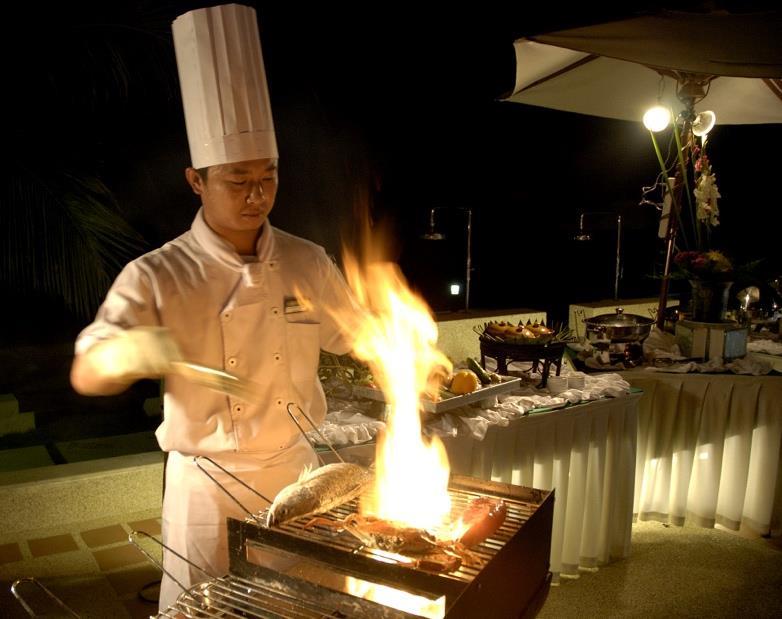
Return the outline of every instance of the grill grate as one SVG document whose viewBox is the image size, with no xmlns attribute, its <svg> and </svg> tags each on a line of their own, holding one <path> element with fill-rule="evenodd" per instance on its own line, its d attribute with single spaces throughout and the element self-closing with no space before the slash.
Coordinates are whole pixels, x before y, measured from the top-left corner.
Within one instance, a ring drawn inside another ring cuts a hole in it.
<svg viewBox="0 0 782 619">
<path fill-rule="evenodd" d="M 278 618 L 305 619 L 329 617 L 346 617 L 343 613 L 311 600 L 302 600 L 299 596 L 267 587 L 262 583 L 230 575 L 202 583 L 184 593 L 173 606 L 156 616 L 162 619 L 176 619 L 239 618 Z"/>
<path fill-rule="evenodd" d="M 338 532 L 336 527 L 319 524 L 305 528 L 312 518 L 304 517 L 290 522 L 278 527 L 278 531 L 304 540 L 314 541 L 323 546 L 323 550 L 338 550 L 355 556 L 359 555 L 412 569 L 410 559 L 367 546 L 348 532 L 344 531 Z M 440 577 L 469 582 L 475 578 L 481 570 L 516 533 L 534 512 L 537 505 L 504 497 L 496 497 L 504 500 L 508 509 L 504 523 L 494 534 L 479 545 L 469 550 L 479 561 L 468 566 L 464 563 L 455 571 L 448 573 L 436 572 Z M 451 489 L 452 515 L 458 517 L 465 509 L 470 501 L 488 495 L 484 493 Z M 358 512 L 358 498 L 318 517 L 336 525 L 350 515 Z"/>
<path fill-rule="evenodd" d="M 311 519 L 306 517 L 294 520 L 279 527 L 268 528 L 249 520 L 244 522 L 229 521 L 229 547 L 233 549 L 231 553 L 231 572 L 251 577 L 255 566 L 247 558 L 245 548 L 271 549 L 313 561 L 347 575 L 386 585 L 420 595 L 458 597 L 487 571 L 489 566 L 497 562 L 498 555 L 509 556 L 508 547 L 527 523 L 549 499 L 553 500 L 551 493 L 529 488 L 479 480 L 460 476 L 452 476 L 449 489 L 454 514 L 458 516 L 472 499 L 484 497 L 502 499 L 507 507 L 506 519 L 500 528 L 491 536 L 470 550 L 473 559 L 451 572 L 429 571 L 415 566 L 414 560 L 367 546 L 348 532 L 336 533 L 336 527 L 318 525 L 305 528 Z M 339 523 L 347 516 L 356 512 L 358 499 L 318 516 L 334 523 Z"/>
<path fill-rule="evenodd" d="M 277 528 L 267 528 L 252 520 L 244 521 L 229 519 L 230 575 L 200 584 L 183 593 L 175 605 L 156 616 L 162 619 L 257 618 L 324 618 L 371 617 L 379 619 L 413 619 L 415 615 L 250 562 L 248 551 L 253 547 L 281 552 L 372 583 L 385 584 L 432 600 L 445 595 L 445 612 L 448 619 L 478 616 L 490 605 L 502 616 L 519 616 L 524 610 L 541 604 L 548 590 L 548 560 L 554 493 L 453 475 L 450 490 L 454 514 L 459 515 L 471 500 L 482 497 L 502 498 L 508 507 L 505 522 L 493 535 L 471 550 L 478 558 L 475 565 L 463 565 L 451 573 L 428 572 L 412 566 L 408 559 L 365 546 L 348 532 L 337 533 L 335 528 L 319 525 L 304 529 L 310 518 L 302 518 Z M 320 516 L 337 523 L 357 510 L 357 499 Z"/>
</svg>

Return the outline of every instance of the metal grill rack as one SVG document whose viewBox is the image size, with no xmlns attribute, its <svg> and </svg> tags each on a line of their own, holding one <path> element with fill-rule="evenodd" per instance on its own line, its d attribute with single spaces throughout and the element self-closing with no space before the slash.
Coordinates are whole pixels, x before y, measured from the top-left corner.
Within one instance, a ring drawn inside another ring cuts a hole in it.
<svg viewBox="0 0 782 619">
<path fill-rule="evenodd" d="M 446 597 L 446 617 L 468 617 L 490 604 L 503 616 L 521 615 L 537 597 L 542 602 L 548 589 L 548 566 L 554 493 L 453 475 L 449 490 L 455 512 L 459 513 L 471 499 L 486 496 L 503 499 L 509 508 L 506 520 L 497 532 L 472 550 L 479 558 L 476 565 L 462 565 L 451 573 L 432 572 L 414 567 L 404 558 L 366 546 L 349 534 L 335 535 L 333 527 L 324 526 L 305 527 L 309 519 L 299 519 L 278 528 L 268 528 L 251 521 L 229 520 L 230 573 L 252 580 L 259 574 L 259 566 L 248 559 L 248 549 L 276 550 L 339 573 L 429 598 Z M 356 510 L 356 500 L 321 516 L 337 523 Z M 299 587 L 304 580 L 292 577 L 292 587 Z"/>
</svg>

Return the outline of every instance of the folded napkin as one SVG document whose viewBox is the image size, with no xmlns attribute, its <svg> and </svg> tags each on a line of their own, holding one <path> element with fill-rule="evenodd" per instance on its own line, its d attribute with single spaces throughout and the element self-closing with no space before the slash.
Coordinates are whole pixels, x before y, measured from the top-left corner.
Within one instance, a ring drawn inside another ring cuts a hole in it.
<svg viewBox="0 0 782 619">
<path fill-rule="evenodd" d="M 656 327 L 653 327 L 649 335 L 643 342 L 643 350 L 645 359 L 671 359 L 675 360 L 684 358 L 678 345 L 674 335 L 663 331 Z"/>
<path fill-rule="evenodd" d="M 323 436 L 332 446 L 337 447 L 366 442 L 375 437 L 379 431 L 385 428 L 385 423 L 364 415 L 348 406 L 346 410 L 340 410 L 328 413 L 318 429 Z M 305 433 L 312 444 L 323 444 L 323 439 L 313 429 Z"/>
<path fill-rule="evenodd" d="M 782 355 L 782 342 L 776 342 L 772 340 L 762 339 L 752 340 L 747 343 L 747 350 L 751 352 L 756 352 L 777 355 Z"/>
<path fill-rule="evenodd" d="M 671 373 L 718 373 L 731 372 L 735 374 L 765 375 L 771 372 L 772 368 L 771 364 L 763 360 L 749 357 L 743 357 L 724 364 L 721 360 L 716 358 L 703 363 L 691 362 L 663 367 L 646 367 L 645 371 L 651 371 Z"/>
</svg>

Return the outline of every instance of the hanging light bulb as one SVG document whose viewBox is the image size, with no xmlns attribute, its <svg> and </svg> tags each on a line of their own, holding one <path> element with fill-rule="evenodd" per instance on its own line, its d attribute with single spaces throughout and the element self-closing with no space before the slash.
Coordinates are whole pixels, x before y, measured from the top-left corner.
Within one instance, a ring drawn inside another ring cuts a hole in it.
<svg viewBox="0 0 782 619">
<path fill-rule="evenodd" d="M 647 110 L 643 117 L 643 123 L 646 128 L 653 132 L 658 132 L 664 130 L 669 125 L 671 117 L 670 110 L 662 106 L 658 105 Z"/>
<path fill-rule="evenodd" d="M 703 137 L 707 135 L 715 125 L 716 119 L 716 114 L 712 111 L 705 111 L 698 113 L 692 124 L 692 130 L 694 134 L 699 137 Z"/>
</svg>

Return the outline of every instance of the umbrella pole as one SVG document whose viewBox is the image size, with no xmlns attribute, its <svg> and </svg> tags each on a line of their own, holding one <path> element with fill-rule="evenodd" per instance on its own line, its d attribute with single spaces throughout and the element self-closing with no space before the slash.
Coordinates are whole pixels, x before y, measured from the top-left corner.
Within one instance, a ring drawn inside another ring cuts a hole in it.
<svg viewBox="0 0 782 619">
<path fill-rule="evenodd" d="M 684 116 L 684 124 L 682 134 L 687 137 L 679 152 L 680 165 L 677 169 L 673 182 L 671 206 L 666 235 L 666 252 L 663 275 L 661 285 L 656 322 L 657 329 L 663 330 L 665 321 L 665 312 L 667 308 L 667 300 L 669 289 L 671 265 L 676 236 L 678 231 L 681 212 L 682 196 L 685 184 L 684 171 L 690 160 L 691 142 L 691 120 L 694 116 L 693 105 L 693 99 L 681 98 L 687 107 L 687 112 Z"/>
</svg>

